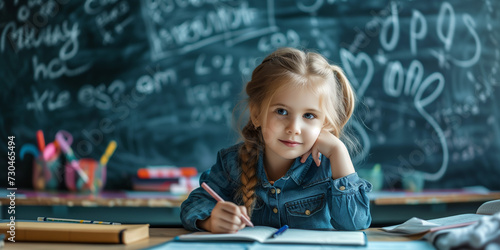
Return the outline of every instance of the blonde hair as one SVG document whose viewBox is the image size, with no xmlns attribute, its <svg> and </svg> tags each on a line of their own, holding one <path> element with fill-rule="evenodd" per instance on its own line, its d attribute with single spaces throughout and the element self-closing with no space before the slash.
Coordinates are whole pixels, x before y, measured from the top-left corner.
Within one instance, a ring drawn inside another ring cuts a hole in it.
<svg viewBox="0 0 500 250">
<path fill-rule="evenodd" d="M 266 114 L 273 96 L 283 88 L 307 88 L 315 92 L 320 98 L 321 107 L 325 113 L 325 119 L 324 128 L 339 138 L 343 135 L 343 129 L 354 111 L 355 103 L 355 94 L 342 69 L 336 65 L 332 65 L 320 54 L 312 52 L 306 52 L 292 48 L 280 48 L 266 57 L 253 71 L 252 76 L 245 89 L 247 96 L 246 102 L 249 109 L 251 118 L 245 126 L 241 129 L 240 134 L 244 142 L 239 152 L 239 158 L 241 170 L 241 184 L 236 194 L 236 199 L 241 201 L 251 216 L 256 200 L 255 189 L 259 181 L 256 174 L 259 154 L 265 147 L 260 126 L 255 126 L 253 122 L 257 121 L 261 124 L 265 124 Z"/>
</svg>

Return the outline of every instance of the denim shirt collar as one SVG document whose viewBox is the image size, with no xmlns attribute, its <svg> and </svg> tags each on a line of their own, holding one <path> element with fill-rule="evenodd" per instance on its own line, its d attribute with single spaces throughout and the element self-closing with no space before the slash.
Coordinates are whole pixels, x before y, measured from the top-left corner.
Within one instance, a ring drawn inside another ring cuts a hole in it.
<svg viewBox="0 0 500 250">
<path fill-rule="evenodd" d="M 301 157 L 296 158 L 292 165 L 285 175 L 282 178 L 286 179 L 291 178 L 297 185 L 301 185 L 301 184 L 311 165 L 314 164 L 311 154 L 304 163 L 300 162 Z M 266 188 L 271 186 L 267 178 L 264 167 L 264 162 L 263 157 L 264 159 L 263 150 L 259 154 L 257 174 L 262 182 L 262 187 Z"/>
</svg>

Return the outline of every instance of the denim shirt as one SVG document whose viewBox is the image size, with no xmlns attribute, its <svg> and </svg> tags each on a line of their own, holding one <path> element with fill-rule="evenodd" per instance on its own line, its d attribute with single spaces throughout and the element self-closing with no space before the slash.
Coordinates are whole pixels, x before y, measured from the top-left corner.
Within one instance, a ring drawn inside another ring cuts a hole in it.
<svg viewBox="0 0 500 250">
<path fill-rule="evenodd" d="M 251 220 L 254 225 L 263 225 L 278 228 L 287 224 L 290 228 L 317 229 L 359 230 L 368 228 L 371 222 L 371 217 L 367 192 L 371 191 L 372 185 L 367 181 L 358 177 L 357 172 L 335 180 L 332 177 L 329 158 L 322 156 L 321 166 L 317 167 L 310 155 L 304 164 L 300 162 L 300 157 L 296 159 L 286 174 L 271 185 L 268 180 L 263 166 L 263 155 L 261 151 L 257 167 L 257 175 L 259 180 L 255 191 L 257 198 L 255 207 L 251 216 Z M 226 201 L 234 201 L 235 193 L 240 184 L 240 172 L 238 151 L 242 144 L 238 144 L 218 152 L 216 164 L 202 174 L 200 178 L 200 183 L 205 182 Z M 189 196 L 181 205 L 181 220 L 183 225 L 187 230 L 196 231 L 203 231 L 195 225 L 197 220 L 203 220 L 209 217 L 217 201 L 201 188 L 197 188 L 191 192 Z"/>
</svg>

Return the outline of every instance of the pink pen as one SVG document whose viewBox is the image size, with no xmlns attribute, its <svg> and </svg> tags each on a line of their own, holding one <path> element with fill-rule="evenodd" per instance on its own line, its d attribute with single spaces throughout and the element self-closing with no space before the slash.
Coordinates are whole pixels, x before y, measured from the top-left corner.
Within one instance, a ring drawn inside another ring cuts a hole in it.
<svg viewBox="0 0 500 250">
<path fill-rule="evenodd" d="M 204 182 L 201 185 L 203 189 L 209 193 L 215 200 L 220 201 L 225 201 L 213 190 Z M 245 223 L 247 226 L 254 227 L 253 223 L 250 220 L 244 213 L 241 218 Z"/>
<path fill-rule="evenodd" d="M 52 159 L 55 155 L 56 157 L 57 151 L 56 147 L 54 143 L 49 143 L 45 148 L 45 149 L 42 154 L 45 161 Z"/>
<path fill-rule="evenodd" d="M 66 153 L 66 157 L 68 161 L 72 168 L 74 168 L 80 176 L 84 183 L 88 183 L 89 182 L 89 178 L 85 172 L 81 169 L 75 156 L 70 146 L 66 140 L 64 136 L 62 131 L 59 131 L 56 135 L 56 140 L 58 143 L 62 151 Z M 92 184 L 90 188 L 93 188 Z"/>
</svg>

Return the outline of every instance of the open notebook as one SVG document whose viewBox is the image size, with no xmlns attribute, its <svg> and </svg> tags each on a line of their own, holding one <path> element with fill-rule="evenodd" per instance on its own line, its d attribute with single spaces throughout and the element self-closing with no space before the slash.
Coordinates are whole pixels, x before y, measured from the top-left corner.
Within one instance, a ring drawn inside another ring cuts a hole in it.
<svg viewBox="0 0 500 250">
<path fill-rule="evenodd" d="M 275 228 L 264 226 L 256 226 L 252 228 L 247 227 L 233 234 L 215 234 L 207 232 L 197 232 L 178 236 L 175 240 L 184 241 L 256 241 L 261 243 L 292 244 L 303 244 L 326 245 L 351 245 L 362 246 L 366 245 L 367 241 L 365 233 L 361 231 L 329 231 L 317 230 L 295 229 L 289 229 L 275 238 L 271 236 L 278 230 Z"/>
</svg>

